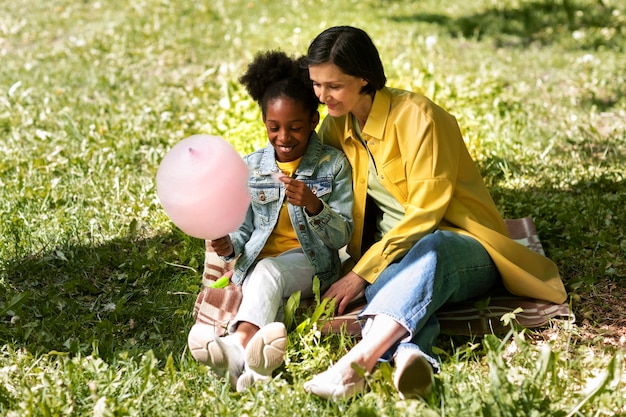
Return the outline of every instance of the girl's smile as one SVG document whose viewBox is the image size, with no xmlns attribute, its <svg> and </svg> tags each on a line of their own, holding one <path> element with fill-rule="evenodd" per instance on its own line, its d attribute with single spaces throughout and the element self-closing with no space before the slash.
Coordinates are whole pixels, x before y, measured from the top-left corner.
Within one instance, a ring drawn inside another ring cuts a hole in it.
<svg viewBox="0 0 626 417">
<path fill-rule="evenodd" d="M 286 97 L 280 97 L 276 99 L 268 102 L 265 115 L 264 122 L 267 130 L 268 138 L 275 150 L 276 158 L 279 162 L 287 162 L 295 160 L 303 156 L 306 150 L 309 138 L 319 121 L 319 115 L 317 112 L 312 115 L 304 107 L 301 103 Z"/>
</svg>

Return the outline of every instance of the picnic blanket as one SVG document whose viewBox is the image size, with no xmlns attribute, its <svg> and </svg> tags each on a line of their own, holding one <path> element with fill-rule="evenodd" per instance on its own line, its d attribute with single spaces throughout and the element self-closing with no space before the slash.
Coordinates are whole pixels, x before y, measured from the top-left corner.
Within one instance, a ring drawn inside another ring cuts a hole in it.
<svg viewBox="0 0 626 417">
<path fill-rule="evenodd" d="M 436 314 L 443 334 L 477 336 L 491 333 L 500 334 L 509 330 L 501 321 L 502 315 L 522 309 L 514 314 L 519 326 L 530 328 L 545 326 L 553 319 L 575 322 L 575 317 L 567 303 L 560 304 L 529 298 L 515 296 L 509 293 L 503 287 L 497 289 L 481 298 L 442 307 Z M 210 247 L 207 241 L 202 281 L 203 288 L 198 295 L 194 306 L 193 315 L 196 322 L 212 325 L 217 334 L 224 334 L 228 324 L 234 317 L 239 307 L 242 297 L 241 287 L 231 284 L 219 290 L 208 286 L 234 267 L 234 261 L 224 262 Z M 365 300 L 361 298 L 353 301 L 342 315 L 332 317 L 322 323 L 322 332 L 326 333 L 343 331 L 354 336 L 359 336 L 361 329 L 357 316 L 365 304 Z M 527 218 L 505 220 L 511 238 L 545 256 L 543 248 L 537 234 L 533 219 Z M 312 305 L 312 300 L 302 300 L 303 307 Z"/>
</svg>

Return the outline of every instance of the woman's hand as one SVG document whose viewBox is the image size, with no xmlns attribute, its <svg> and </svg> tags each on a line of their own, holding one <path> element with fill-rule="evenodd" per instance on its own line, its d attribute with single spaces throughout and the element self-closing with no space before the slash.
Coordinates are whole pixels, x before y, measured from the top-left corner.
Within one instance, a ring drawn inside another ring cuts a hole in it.
<svg viewBox="0 0 626 417">
<path fill-rule="evenodd" d="M 220 256 L 225 257 L 234 255 L 234 249 L 233 245 L 229 235 L 216 239 L 210 240 L 209 243 L 210 247 Z"/>
<path fill-rule="evenodd" d="M 305 183 L 285 175 L 279 178 L 285 185 L 285 194 L 288 202 L 296 206 L 300 206 L 305 208 L 309 215 L 315 215 L 320 213 L 323 208 L 323 204 L 319 198 L 313 193 Z"/>
<path fill-rule="evenodd" d="M 337 313 L 340 315 L 344 312 L 348 304 L 359 296 L 366 287 L 367 283 L 364 279 L 351 270 L 350 272 L 333 284 L 330 287 L 324 294 L 322 298 L 334 299 L 336 304 Z"/>
</svg>

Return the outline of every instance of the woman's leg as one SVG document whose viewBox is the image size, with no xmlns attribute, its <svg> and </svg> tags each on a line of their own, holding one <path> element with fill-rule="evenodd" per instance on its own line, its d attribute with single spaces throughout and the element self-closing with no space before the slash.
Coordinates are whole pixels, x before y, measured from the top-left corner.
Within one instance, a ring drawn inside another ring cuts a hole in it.
<svg viewBox="0 0 626 417">
<path fill-rule="evenodd" d="M 334 365 L 326 371 L 317 375 L 311 380 L 304 384 L 304 390 L 326 399 L 349 397 L 361 391 L 364 387 L 364 380 L 361 376 L 361 372 L 371 372 L 380 357 L 406 334 L 406 330 L 398 323 L 385 315 L 379 315 L 371 322 L 369 337 L 364 337 Z M 355 364 L 360 370 L 353 369 Z"/>
<path fill-rule="evenodd" d="M 389 360 L 396 351 L 410 349 L 414 351 L 410 362 L 405 369 L 414 368 L 416 358 L 424 357 L 437 370 L 439 364 L 432 356 L 432 346 L 439 331 L 439 325 L 434 315 L 435 311 L 447 302 L 457 302 L 485 293 L 500 277 L 486 251 L 475 239 L 448 231 L 437 231 L 420 240 L 399 262 L 390 265 L 366 291 L 368 303 L 360 318 L 367 319 L 362 338 L 337 364 L 304 385 L 306 390 L 324 397 L 339 397 L 354 393 L 361 384 L 360 378 L 351 365 L 356 364 L 368 371 L 372 370 L 377 360 L 382 357 Z M 397 381 L 403 381 L 400 374 Z M 321 386 L 334 387 L 325 389 Z"/>
<path fill-rule="evenodd" d="M 488 254 L 479 242 L 471 237 L 448 231 L 436 231 L 422 239 L 398 262 L 391 264 L 366 291 L 368 304 L 361 314 L 360 318 L 374 318 L 380 315 L 387 315 L 406 329 L 406 335 L 398 340 L 399 345 L 391 348 L 383 358 L 389 360 L 397 348 L 418 348 L 426 355 L 436 369 L 439 364 L 432 354 L 432 347 L 439 332 L 439 324 L 434 313 L 445 304 L 464 301 L 485 293 L 500 279 L 500 275 Z M 369 334 L 367 323 L 363 330 L 364 336 Z"/>
</svg>

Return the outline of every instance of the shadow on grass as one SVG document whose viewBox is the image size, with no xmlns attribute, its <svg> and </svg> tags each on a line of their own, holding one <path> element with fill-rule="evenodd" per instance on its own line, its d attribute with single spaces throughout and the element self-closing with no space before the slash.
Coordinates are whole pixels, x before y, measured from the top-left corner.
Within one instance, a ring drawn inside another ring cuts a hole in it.
<svg viewBox="0 0 626 417">
<path fill-rule="evenodd" d="M 626 36 L 622 13 L 612 13 L 618 6 L 610 7 L 600 0 L 594 3 L 571 0 L 538 0 L 530 2 L 523 2 L 518 7 L 496 6 L 477 14 L 455 18 L 440 14 L 424 13 L 407 16 L 396 16 L 394 20 L 432 23 L 444 27 L 453 36 L 460 36 L 482 40 L 492 39 L 497 46 L 527 46 L 533 43 L 548 44 L 561 40 L 564 35 L 571 40 L 573 34 L 577 32 L 576 46 L 586 49 L 596 49 L 600 47 L 622 50 Z"/>
<path fill-rule="evenodd" d="M 124 351 L 144 352 L 151 349 L 160 360 L 171 354 L 178 356 L 186 346 L 186 335 L 192 321 L 191 316 L 194 301 L 201 282 L 200 273 L 177 265 L 193 265 L 198 269 L 203 265 L 204 249 L 202 242 L 178 232 L 145 239 L 133 238 L 113 240 L 97 247 L 69 244 L 34 256 L 10 261 L 3 272 L 8 284 L 0 297 L 0 341 L 36 353 L 60 351 L 83 355 L 95 353 L 106 360 Z"/>
<path fill-rule="evenodd" d="M 504 183 L 503 172 L 499 167 L 505 165 L 508 172 L 515 176 L 533 169 L 540 172 L 541 166 L 524 166 L 520 163 L 494 157 L 481 163 L 481 172 L 501 213 L 507 218 L 532 217 L 536 225 L 538 234 L 548 257 L 556 262 L 569 291 L 578 293 L 582 296 L 593 292 L 593 286 L 602 280 L 626 280 L 626 212 L 623 208 L 623 203 L 626 199 L 626 183 L 622 175 L 610 176 L 601 174 L 571 185 L 569 178 L 554 179 L 557 183 L 519 189 L 506 188 L 498 184 Z M 537 174 L 542 179 L 545 175 Z"/>
<path fill-rule="evenodd" d="M 202 242 L 178 232 L 144 239 L 132 238 L 114 240 L 99 246 L 68 245 L 34 256 L 10 261 L 2 275 L 6 278 L 0 300 L 0 340 L 19 349 L 26 349 L 34 353 L 46 353 L 54 350 L 85 355 L 95 353 L 106 361 L 125 351 L 140 354 L 152 349 L 158 359 L 163 360 L 169 355 L 178 356 L 185 350 L 187 332 L 192 323 L 191 311 L 199 288 L 204 249 Z M 555 185 L 520 190 L 500 187 L 502 171 L 496 168 L 502 160 L 481 162 L 481 170 L 503 215 L 509 218 L 530 216 L 534 219 L 540 238 L 549 257 L 559 266 L 569 291 L 584 295 L 591 292 L 595 284 L 601 279 L 624 280 L 626 276 L 625 253 L 626 213 L 623 209 L 626 191 L 625 182 L 602 177 L 590 179 L 567 189 Z M 512 161 L 505 161 L 511 171 L 518 172 L 523 168 Z M 195 271 L 174 264 L 196 267 Z"/>
</svg>

